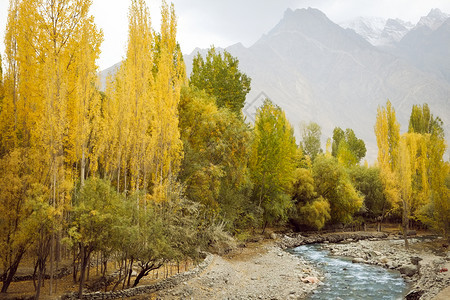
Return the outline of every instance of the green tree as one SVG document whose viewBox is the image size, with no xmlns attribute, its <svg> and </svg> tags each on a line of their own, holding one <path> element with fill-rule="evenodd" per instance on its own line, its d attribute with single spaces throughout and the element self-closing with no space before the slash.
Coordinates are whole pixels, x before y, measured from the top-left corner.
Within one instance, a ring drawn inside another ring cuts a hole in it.
<svg viewBox="0 0 450 300">
<path fill-rule="evenodd" d="M 355 166 L 349 169 L 349 174 L 355 187 L 364 197 L 364 205 L 365 211 L 364 215 L 369 218 L 374 219 L 380 216 L 384 216 L 386 212 L 391 208 L 385 197 L 383 191 L 383 187 L 380 176 L 380 171 L 378 167 Z"/>
<path fill-rule="evenodd" d="M 120 217 L 123 213 L 122 200 L 108 181 L 90 177 L 75 195 L 71 217 L 72 218 L 70 226 L 68 230 L 69 242 L 80 251 L 81 262 L 79 288 L 79 296 L 81 296 L 85 278 L 85 271 L 91 255 L 95 251 L 101 250 L 104 244 L 113 240 L 118 230 L 121 226 L 120 221 Z"/>
<path fill-rule="evenodd" d="M 363 202 L 363 198 L 354 187 L 344 167 L 339 163 L 337 159 L 331 156 L 323 155 L 319 155 L 314 162 L 312 169 L 312 173 L 314 180 L 317 194 L 329 202 L 330 208 L 331 222 L 340 222 L 347 223 L 351 221 L 353 214 L 357 212 L 362 206 Z"/>
<path fill-rule="evenodd" d="M 321 148 L 321 140 L 320 142 L 321 134 L 321 127 L 317 123 L 311 122 L 308 124 L 301 124 L 301 134 L 302 140 L 300 145 L 304 153 L 309 156 L 312 161 L 314 161 L 318 154 L 323 152 Z"/>
<path fill-rule="evenodd" d="M 295 169 L 295 177 L 291 192 L 295 207 L 294 211 L 291 217 L 291 220 L 298 229 L 301 229 L 301 226 L 305 226 L 317 229 L 321 229 L 330 218 L 330 205 L 325 199 L 316 193 L 314 179 L 310 169 L 300 168 Z"/>
<path fill-rule="evenodd" d="M 194 86 L 201 90 L 205 90 L 208 94 L 215 97 L 219 108 L 226 107 L 238 115 L 242 115 L 241 111 L 244 106 L 245 98 L 250 89 L 251 79 L 239 70 L 239 60 L 226 51 L 221 53 L 211 46 L 205 59 L 198 53 L 193 62 L 193 69 L 190 78 L 190 86 Z"/>
<path fill-rule="evenodd" d="M 1 270 L 0 277 L 3 282 L 1 292 L 6 293 L 24 255 L 38 239 L 36 233 L 42 233 L 41 228 L 45 227 L 55 216 L 55 211 L 51 209 L 46 201 L 50 195 L 45 187 L 40 182 L 41 175 L 39 166 L 33 164 L 32 162 L 37 160 L 29 149 L 17 148 L 0 159 L 0 256 Z"/>
<path fill-rule="evenodd" d="M 358 139 L 352 129 L 348 128 L 344 132 L 341 128 L 337 127 L 333 130 L 332 155 L 339 158 L 338 159 L 347 166 L 351 166 L 359 163 L 366 153 L 366 149 L 364 141 L 362 139 Z"/>
<path fill-rule="evenodd" d="M 434 117 L 431 113 L 428 104 L 424 103 L 423 105 L 413 105 L 410 117 L 408 132 L 413 132 L 417 133 L 424 134 L 428 133 L 438 137 L 439 138 L 443 138 L 444 136 L 443 124 L 442 120 L 438 117 Z"/>
<path fill-rule="evenodd" d="M 264 105 L 257 110 L 254 132 L 254 138 L 250 163 L 251 175 L 253 180 L 254 186 L 253 196 L 259 208 L 263 209 L 263 216 L 264 226 L 271 222 L 278 220 L 285 220 L 287 217 L 287 211 L 292 205 L 289 195 L 296 165 L 297 148 L 293 134 L 293 129 L 287 120 L 283 111 L 278 107 L 272 104 L 269 100 L 265 100 Z"/>
<path fill-rule="evenodd" d="M 345 132 L 339 127 L 335 127 L 333 131 L 332 144 L 332 153 L 331 151 L 332 156 L 337 157 L 338 153 L 338 149 L 341 141 L 345 139 Z"/>
<path fill-rule="evenodd" d="M 180 130 L 185 152 L 181 167 L 180 178 L 186 185 L 186 194 L 189 199 L 202 203 L 211 210 L 219 213 L 228 224 L 232 225 L 239 216 L 245 213 L 246 204 L 251 186 L 248 167 L 247 168 L 250 151 L 249 145 L 251 134 L 249 127 L 239 118 L 227 108 L 218 108 L 213 97 L 209 96 L 203 91 L 195 91 L 187 87 L 182 90 L 180 105 Z"/>
</svg>

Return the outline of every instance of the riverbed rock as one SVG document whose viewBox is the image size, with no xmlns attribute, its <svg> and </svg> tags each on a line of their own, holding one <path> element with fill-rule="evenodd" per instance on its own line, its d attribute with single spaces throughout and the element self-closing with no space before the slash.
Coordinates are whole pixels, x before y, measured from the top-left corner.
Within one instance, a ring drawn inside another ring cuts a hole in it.
<svg viewBox="0 0 450 300">
<path fill-rule="evenodd" d="M 412 265 L 404 265 L 398 268 L 398 269 L 402 275 L 403 274 L 409 277 L 411 277 L 415 275 L 418 271 L 417 267 L 416 266 L 411 264 Z"/>
<path fill-rule="evenodd" d="M 410 294 L 409 292 L 405 298 L 407 300 L 419 300 L 424 293 L 424 291 L 411 291 Z"/>
<path fill-rule="evenodd" d="M 357 257 L 352 259 L 352 263 L 365 263 L 365 260 L 362 258 Z"/>
<path fill-rule="evenodd" d="M 410 258 L 412 264 L 417 266 L 422 259 L 423 258 L 421 258 L 417 256 L 414 256 Z"/>
<path fill-rule="evenodd" d="M 313 276 L 307 276 L 309 277 L 302 278 L 301 281 L 305 283 L 319 283 L 319 279 L 317 277 Z"/>
</svg>

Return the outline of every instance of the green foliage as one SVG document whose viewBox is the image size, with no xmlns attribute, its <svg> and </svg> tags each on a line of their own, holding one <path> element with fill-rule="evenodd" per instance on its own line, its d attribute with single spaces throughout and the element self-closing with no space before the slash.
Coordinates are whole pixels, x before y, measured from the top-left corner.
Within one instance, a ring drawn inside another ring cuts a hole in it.
<svg viewBox="0 0 450 300">
<path fill-rule="evenodd" d="M 245 74 L 238 69 L 239 60 L 226 51 L 223 51 L 223 54 L 219 52 L 213 47 L 210 48 L 205 61 L 199 52 L 193 61 L 193 69 L 190 78 L 190 85 L 201 90 L 205 90 L 210 96 L 215 96 L 218 108 L 226 107 L 237 115 L 241 117 L 241 111 L 244 106 L 245 98 L 250 89 L 250 85 L 251 79 Z"/>
<path fill-rule="evenodd" d="M 310 169 L 302 168 L 297 168 L 295 171 L 291 194 L 293 199 L 297 203 L 304 203 L 313 200 L 318 197 L 315 191 L 315 186 L 314 179 L 312 176 Z"/>
<path fill-rule="evenodd" d="M 203 204 L 210 210 L 219 214 L 230 227 L 235 221 L 248 211 L 246 203 L 251 189 L 251 184 L 247 164 L 250 152 L 249 145 L 251 134 L 249 127 L 239 118 L 227 108 L 218 108 L 213 97 L 209 96 L 203 91 L 194 91 L 189 88 L 183 88 L 180 103 L 180 130 L 185 152 L 179 177 L 186 185 L 186 196 L 190 199 Z"/>
<path fill-rule="evenodd" d="M 55 220 L 55 209 L 48 204 L 47 200 L 49 196 L 48 190 L 39 181 L 40 178 L 38 170 L 34 170 L 32 162 L 35 158 L 31 150 L 23 148 L 16 148 L 0 159 L 0 266 L 1 270 L 0 277 L 3 282 L 2 292 L 6 292 L 15 274 L 25 252 L 29 250 L 31 246 L 37 242 L 40 233 L 45 232 L 50 232 L 51 228 L 55 228 L 54 224 Z"/>
<path fill-rule="evenodd" d="M 321 144 L 320 137 L 321 139 L 321 127 L 317 123 L 311 122 L 308 124 L 303 124 L 301 127 L 301 132 L 302 140 L 300 145 L 304 153 L 309 156 L 312 161 L 314 161 L 318 154 L 322 153 Z"/>
<path fill-rule="evenodd" d="M 366 153 L 366 149 L 365 144 L 363 140 L 357 138 L 353 130 L 348 128 L 344 132 L 341 128 L 337 127 L 333 130 L 332 154 L 334 157 L 338 157 L 339 161 L 348 167 L 359 163 Z"/>
<path fill-rule="evenodd" d="M 83 247 L 88 247 L 90 251 L 96 251 L 108 246 L 109 241 L 117 240 L 116 235 L 120 230 L 122 218 L 124 214 L 124 209 L 122 205 L 122 200 L 115 190 L 108 181 L 96 178 L 90 178 L 85 181 L 84 186 L 80 187 L 79 191 L 75 193 L 73 204 L 71 225 L 68 231 L 71 243 L 74 245 L 79 245 Z"/>
<path fill-rule="evenodd" d="M 321 229 L 330 218 L 330 206 L 327 200 L 318 195 L 315 191 L 315 184 L 310 169 L 301 168 L 297 168 L 295 172 L 295 179 L 293 184 L 291 193 L 295 206 L 291 218 L 293 223 L 298 227 L 304 226 L 317 229 Z"/>
<path fill-rule="evenodd" d="M 339 127 L 335 127 L 333 131 L 332 144 L 332 153 L 331 151 L 332 156 L 337 157 L 338 153 L 338 149 L 341 141 L 345 139 L 345 132 Z"/>
<path fill-rule="evenodd" d="M 383 192 L 383 187 L 380 176 L 380 171 L 378 167 L 355 166 L 349 169 L 349 174 L 353 183 L 354 187 L 364 196 L 364 206 L 366 210 L 364 214 L 367 217 L 373 219 L 379 216 L 383 216 L 391 207 L 389 203 L 387 202 Z"/>
<path fill-rule="evenodd" d="M 353 214 L 357 212 L 362 206 L 363 202 L 363 198 L 355 189 L 346 171 L 342 165 L 340 165 L 336 158 L 324 155 L 319 155 L 314 162 L 312 170 L 312 174 L 314 179 L 317 194 L 321 196 L 330 203 L 330 208 L 331 222 L 342 222 L 347 223 L 351 221 Z"/>
<path fill-rule="evenodd" d="M 444 136 L 443 124 L 442 120 L 438 117 L 434 117 L 431 113 L 428 104 L 424 103 L 423 105 L 413 105 L 410 117 L 408 132 L 413 132 L 423 134 L 429 133 L 442 139 Z"/>
<path fill-rule="evenodd" d="M 297 162 L 297 148 L 293 134 L 293 130 L 286 118 L 283 111 L 278 107 L 272 104 L 269 100 L 265 100 L 264 105 L 257 110 L 254 133 L 254 138 L 250 163 L 251 174 L 254 185 L 253 198 L 258 207 L 263 209 L 263 218 L 265 223 L 286 219 L 288 210 L 291 206 L 289 195 Z"/>
<path fill-rule="evenodd" d="M 305 205 L 300 207 L 298 214 L 298 220 L 301 220 L 300 223 L 320 230 L 331 217 L 330 214 L 330 205 L 328 201 L 321 197 L 311 202 L 306 203 Z"/>
</svg>

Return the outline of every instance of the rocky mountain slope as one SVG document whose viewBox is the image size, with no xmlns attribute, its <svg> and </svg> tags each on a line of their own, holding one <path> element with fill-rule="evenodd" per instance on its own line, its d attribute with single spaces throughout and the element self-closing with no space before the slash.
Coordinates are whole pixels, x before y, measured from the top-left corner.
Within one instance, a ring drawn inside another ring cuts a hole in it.
<svg viewBox="0 0 450 300">
<path fill-rule="evenodd" d="M 433 11 L 411 29 L 411 24 L 398 20 L 388 20 L 381 30 L 380 20 L 371 23 L 378 23 L 377 35 L 388 39 L 391 46 L 387 48 L 373 46 L 373 41 L 349 28 L 345 29 L 334 23 L 323 13 L 315 8 L 288 10 L 278 24 L 248 49 L 239 43 L 225 49 L 240 60 L 240 69 L 252 78 L 252 91 L 248 94 L 244 112 L 248 119 L 252 121 L 257 108 L 265 98 L 269 98 L 276 104 L 284 109 L 288 118 L 297 131 L 300 123 L 314 121 L 322 126 L 323 148 L 326 139 L 332 136 L 332 131 L 335 126 L 354 129 L 356 135 L 364 140 L 368 149 L 367 157 L 369 162 L 375 162 L 377 150 L 374 130 L 377 108 L 389 99 L 395 107 L 402 132 L 407 130 L 410 112 L 413 104 L 428 103 L 433 113 L 443 119 L 447 138 L 450 132 L 450 22 L 441 11 Z M 191 71 L 193 58 L 199 50 L 203 56 L 207 49 L 196 49 L 189 55 L 185 55 L 186 68 L 189 76 Z"/>
<path fill-rule="evenodd" d="M 377 106 L 386 104 L 387 98 L 393 103 L 403 131 L 407 130 L 408 123 L 412 105 L 427 102 L 433 113 L 440 116 L 444 121 L 447 137 L 450 132 L 450 86 L 449 82 L 411 64 L 407 59 L 382 50 L 374 46 L 352 29 L 345 29 L 329 20 L 325 14 L 316 9 L 287 10 L 282 20 L 269 32 L 248 49 L 238 44 L 225 49 L 240 60 L 240 68 L 252 78 L 252 89 L 247 98 L 247 105 L 243 110 L 251 120 L 257 107 L 266 96 L 284 109 L 289 120 L 296 128 L 302 122 L 316 121 L 323 127 L 323 140 L 331 136 L 334 126 L 354 129 L 357 136 L 363 138 L 367 146 L 369 163 L 376 159 L 376 142 L 373 129 L 376 118 Z M 195 52 L 185 57 L 188 73 Z"/>
</svg>

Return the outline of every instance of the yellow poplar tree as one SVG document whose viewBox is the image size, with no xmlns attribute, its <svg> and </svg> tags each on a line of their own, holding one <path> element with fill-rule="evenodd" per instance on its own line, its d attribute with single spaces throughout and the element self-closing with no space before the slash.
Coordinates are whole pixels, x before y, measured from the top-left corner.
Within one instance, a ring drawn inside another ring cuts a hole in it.
<svg viewBox="0 0 450 300">
<path fill-rule="evenodd" d="M 131 189 L 138 190 L 142 188 L 147 189 L 146 183 L 148 176 L 148 171 L 151 157 L 150 153 L 151 149 L 149 130 L 154 102 L 152 92 L 152 85 L 153 81 L 152 74 L 153 60 L 152 45 L 153 39 L 149 12 L 143 0 L 132 1 L 129 16 L 129 31 L 127 55 L 126 59 L 123 64 L 125 75 L 124 85 L 125 95 L 123 95 L 129 107 L 129 115 L 130 119 L 129 123 L 130 129 L 128 158 L 130 171 Z"/>
<path fill-rule="evenodd" d="M 96 60 L 100 53 L 100 44 L 102 40 L 102 35 L 101 31 L 97 30 L 92 17 L 88 18 L 77 32 L 76 41 L 74 44 L 74 51 L 75 62 L 73 67 L 73 71 L 69 75 L 69 84 L 73 92 L 69 95 L 68 100 L 67 119 L 68 117 L 68 138 L 66 142 L 65 151 L 67 153 L 66 162 L 70 165 L 80 166 L 78 172 L 82 186 L 87 175 L 87 167 L 88 161 L 91 171 L 96 171 L 97 151 L 99 136 L 100 102 L 100 95 L 96 87 L 97 77 L 97 71 Z"/>
<path fill-rule="evenodd" d="M 380 174 L 383 185 L 386 198 L 394 207 L 398 207 L 398 188 L 394 172 L 395 165 L 397 157 L 397 147 L 400 136 L 400 125 L 396 120 L 395 111 L 388 99 L 386 107 L 379 107 L 377 111 L 377 115 L 375 127 L 375 132 L 378 148 L 378 156 L 377 158 L 380 169 Z"/>
<path fill-rule="evenodd" d="M 94 63 L 96 55 L 88 52 L 98 52 L 99 34 L 93 26 L 93 21 L 87 14 L 92 1 L 88 0 L 58 0 L 54 1 L 12 0 L 9 7 L 8 22 L 5 37 L 7 64 L 6 96 L 0 118 L 2 122 L 1 128 L 2 136 L 2 151 L 18 147 L 26 148 L 28 152 L 33 154 L 29 163 L 45 175 L 39 179 L 39 184 L 44 185 L 49 192 L 47 200 L 55 212 L 50 218 L 56 218 L 58 226 L 51 229 L 56 234 L 51 234 L 52 238 L 51 246 L 46 248 L 50 253 L 51 259 L 50 274 L 54 271 L 53 264 L 56 244 L 61 238 L 61 226 L 63 222 L 63 212 L 69 208 L 69 201 L 73 178 L 71 174 L 72 165 L 81 160 L 86 145 L 85 133 L 88 126 L 79 126 L 87 121 L 86 112 L 93 107 L 88 103 L 91 99 L 96 69 Z M 50 291 L 52 291 L 52 279 L 50 279 Z M 83 68 L 83 63 L 89 70 Z"/>
<path fill-rule="evenodd" d="M 180 99 L 181 88 L 182 84 L 186 83 L 184 61 L 183 63 L 181 52 L 176 42 L 176 27 L 177 23 L 173 5 L 170 8 L 164 0 L 161 11 L 161 30 L 160 35 L 155 42 L 157 59 L 155 63 L 154 106 L 152 127 L 152 144 L 154 148 L 154 173 L 153 182 L 155 186 L 155 193 L 163 192 L 160 196 L 155 195 L 156 198 L 165 199 L 165 191 L 170 181 L 176 179 L 183 155 L 183 147 L 178 126 L 178 106 Z"/>
</svg>

